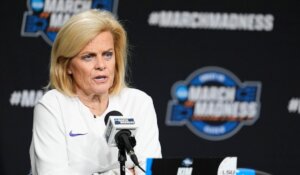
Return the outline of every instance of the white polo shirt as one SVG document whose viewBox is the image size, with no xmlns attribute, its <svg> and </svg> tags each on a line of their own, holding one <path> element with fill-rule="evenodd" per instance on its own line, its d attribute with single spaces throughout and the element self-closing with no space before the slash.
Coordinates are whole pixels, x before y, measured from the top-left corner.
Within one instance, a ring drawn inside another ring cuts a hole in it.
<svg viewBox="0 0 300 175">
<path fill-rule="evenodd" d="M 30 150 L 30 154 L 32 170 L 33 175 L 89 175 L 98 172 L 108 175 L 113 174 L 119 174 L 118 148 L 108 146 L 104 137 L 105 127 L 104 118 L 107 113 L 114 110 L 119 111 L 125 116 L 129 116 L 134 118 L 138 128 L 135 138 L 137 143 L 134 149 L 140 163 L 144 167 L 146 158 L 150 157 L 157 158 L 161 157 L 161 150 L 156 115 L 151 97 L 139 90 L 131 88 L 124 88 L 118 96 L 109 96 L 109 105 L 105 112 L 99 117 L 95 118 L 88 108 L 80 101 L 78 97 L 68 97 L 56 90 L 50 90 L 44 95 L 35 107 L 34 111 L 33 130 L 32 140 Z M 134 166 L 129 157 L 127 156 L 126 167 L 131 168 Z M 136 167 L 136 174 L 144 174 Z"/>
</svg>

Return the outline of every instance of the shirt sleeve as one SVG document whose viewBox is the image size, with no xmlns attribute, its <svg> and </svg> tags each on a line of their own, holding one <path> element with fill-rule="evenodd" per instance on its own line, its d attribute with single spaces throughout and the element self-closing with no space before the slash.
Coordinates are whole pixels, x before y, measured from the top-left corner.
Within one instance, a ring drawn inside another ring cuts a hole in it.
<svg viewBox="0 0 300 175">
<path fill-rule="evenodd" d="M 68 159 L 65 132 L 62 120 L 60 116 L 61 114 L 60 109 L 49 106 L 45 106 L 44 104 L 38 103 L 35 107 L 34 112 L 32 141 L 30 150 L 30 154 L 32 170 L 33 175 L 65 175 L 70 174 L 75 175 L 79 175 L 80 173 L 73 170 L 68 166 Z"/>
<path fill-rule="evenodd" d="M 94 173 L 91 175 L 120 175 L 120 169 L 112 169 L 114 170 L 110 170 L 106 172 L 100 173 Z M 128 175 L 133 175 L 131 171 L 127 168 L 125 170 L 125 174 Z"/>
<path fill-rule="evenodd" d="M 160 158 L 162 157 L 161 150 L 161 146 L 159 140 L 159 131 L 157 123 L 157 118 L 155 110 L 152 99 L 151 97 L 147 96 L 148 98 L 144 101 L 143 105 L 140 105 L 140 109 L 139 114 L 141 117 L 139 120 L 139 127 L 136 136 L 137 141 L 137 145 L 135 151 L 139 161 L 141 167 L 145 170 L 146 166 L 146 162 L 147 158 Z M 134 167 L 136 175 L 141 175 L 146 173 L 142 172 L 138 167 Z"/>
</svg>

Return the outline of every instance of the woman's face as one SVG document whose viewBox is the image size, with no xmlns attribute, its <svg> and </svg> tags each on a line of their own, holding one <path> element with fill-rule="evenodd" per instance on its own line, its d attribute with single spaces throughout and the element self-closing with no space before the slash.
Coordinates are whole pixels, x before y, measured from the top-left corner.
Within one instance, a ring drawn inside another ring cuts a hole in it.
<svg viewBox="0 0 300 175">
<path fill-rule="evenodd" d="M 106 31 L 96 36 L 91 42 L 87 44 L 79 54 L 71 60 L 67 72 L 73 77 L 75 88 L 77 94 L 94 95 L 104 95 L 109 93 L 109 89 L 113 84 L 115 68 L 115 56 L 113 36 L 110 32 Z"/>
</svg>

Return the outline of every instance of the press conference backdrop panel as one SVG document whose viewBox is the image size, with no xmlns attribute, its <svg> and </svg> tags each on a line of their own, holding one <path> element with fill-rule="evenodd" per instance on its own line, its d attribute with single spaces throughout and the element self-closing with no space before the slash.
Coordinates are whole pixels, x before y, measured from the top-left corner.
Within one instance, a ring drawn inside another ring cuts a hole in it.
<svg viewBox="0 0 300 175">
<path fill-rule="evenodd" d="M 30 174 L 29 146 L 31 139 L 33 106 L 44 92 L 43 87 L 47 85 L 51 45 L 59 28 L 65 19 L 84 8 L 104 8 L 116 14 L 128 32 L 130 47 L 130 85 L 148 93 L 153 99 L 157 114 L 163 157 L 217 157 L 234 156 L 238 157 L 238 167 L 252 168 L 275 174 L 294 174 L 298 172 L 300 157 L 300 83 L 299 79 L 300 51 L 300 14 L 298 5 L 295 0 L 279 1 L 257 0 L 248 1 L 244 0 L 221 1 L 191 0 L 186 1 L 172 0 L 132 0 L 128 1 L 98 0 L 74 0 L 69 9 L 63 0 L 28 0 L 22 1 L 13 0 L 1 2 L 1 48 L 0 57 L 1 83 L 0 116 L 1 133 L 0 174 L 7 175 Z"/>
</svg>

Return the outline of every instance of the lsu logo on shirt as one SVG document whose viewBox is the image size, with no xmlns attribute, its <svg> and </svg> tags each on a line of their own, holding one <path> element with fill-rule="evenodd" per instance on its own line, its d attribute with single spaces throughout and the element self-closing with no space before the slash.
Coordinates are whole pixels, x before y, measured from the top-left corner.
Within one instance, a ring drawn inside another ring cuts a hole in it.
<svg viewBox="0 0 300 175">
<path fill-rule="evenodd" d="M 73 15 L 79 12 L 90 9 L 104 9 L 111 12 L 116 14 L 118 4 L 118 0 L 27 0 L 27 6 L 29 10 L 24 13 L 21 32 L 21 36 L 28 37 L 36 37 L 41 36 L 48 44 L 52 45 L 57 34 L 57 33 L 64 23 Z"/>
<path fill-rule="evenodd" d="M 181 126 L 185 125 L 194 133 L 200 137 L 209 140 L 223 140 L 232 136 L 240 130 L 244 125 L 252 125 L 258 119 L 260 111 L 260 101 L 261 83 L 257 81 L 253 81 L 241 82 L 234 74 L 227 70 L 219 67 L 204 67 L 192 73 L 186 80 L 176 82 L 173 86 L 171 92 L 172 98 L 169 102 L 167 111 L 166 124 L 172 126 Z"/>
</svg>

